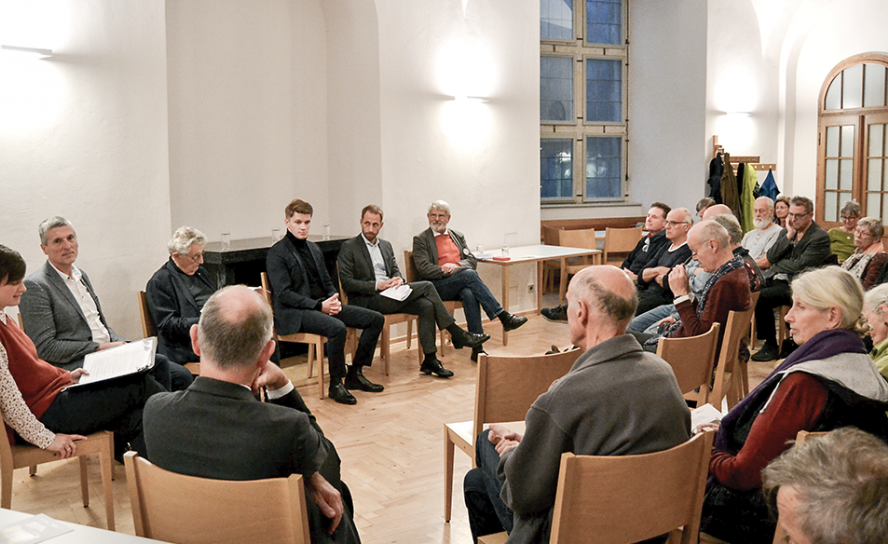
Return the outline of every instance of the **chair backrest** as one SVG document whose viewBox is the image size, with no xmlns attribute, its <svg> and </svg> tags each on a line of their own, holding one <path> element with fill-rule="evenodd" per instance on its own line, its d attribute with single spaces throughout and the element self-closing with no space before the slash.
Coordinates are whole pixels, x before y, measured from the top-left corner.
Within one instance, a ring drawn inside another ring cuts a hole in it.
<svg viewBox="0 0 888 544">
<path fill-rule="evenodd" d="M 266 272 L 261 272 L 260 276 L 261 280 L 261 293 L 270 307 L 274 308 L 273 307 L 272 295 L 269 282 L 268 277 Z M 276 331 L 276 328 L 273 327 L 273 338 L 276 340 L 280 339 Z"/>
<path fill-rule="evenodd" d="M 720 323 L 713 323 L 709 331 L 700 335 L 683 338 L 661 338 L 658 343 L 657 355 L 664 359 L 672 368 L 682 393 L 689 393 L 699 388 L 697 399 L 697 406 L 701 406 L 708 402 L 713 367 L 715 363 Z"/>
<path fill-rule="evenodd" d="M 641 455 L 611 456 L 578 456 L 568 453 L 562 454 L 550 542 L 554 544 L 588 543 L 592 534 L 596 543 L 621 544 L 649 539 L 683 526 L 682 544 L 697 543 L 713 432 L 697 434 L 689 441 L 665 451 Z"/>
<path fill-rule="evenodd" d="M 558 231 L 559 240 L 558 245 L 560 246 L 587 249 L 596 249 L 595 228 L 589 229 L 563 230 Z"/>
<path fill-rule="evenodd" d="M 641 238 L 643 230 L 643 226 L 636 226 L 638 227 L 618 228 L 607 227 L 605 233 L 604 258 L 606 262 L 614 253 L 621 254 L 629 254 L 635 247 Z"/>
<path fill-rule="evenodd" d="M 405 268 L 404 272 L 406 281 L 407 283 L 411 283 L 419 279 L 419 275 L 413 259 L 413 252 L 408 250 L 404 250 L 405 264 Z"/>
<path fill-rule="evenodd" d="M 125 457 L 128 490 L 131 502 L 136 535 L 178 544 L 218 544 L 252 542 L 291 544 L 310 542 L 303 479 L 298 473 L 286 478 L 246 481 L 233 481 L 199 478 L 170 472 L 154 465 L 134 452 L 128 452 Z"/>
<path fill-rule="evenodd" d="M 138 302 L 141 320 L 143 335 L 144 338 L 148 338 L 153 336 L 157 336 L 157 328 L 152 315 L 151 315 L 145 291 L 138 291 Z"/>
<path fill-rule="evenodd" d="M 727 394 L 732 386 L 736 386 L 739 392 L 740 385 L 739 380 L 740 374 L 737 364 L 741 339 L 747 336 L 755 309 L 753 305 L 747 310 L 742 312 L 730 311 L 728 316 L 726 329 L 722 341 L 721 348 L 717 362 L 715 378 L 709 403 L 721 410 L 722 398 Z M 728 374 L 729 383 L 725 384 L 725 374 Z M 733 406 L 729 400 L 729 408 Z"/>
<path fill-rule="evenodd" d="M 562 227 L 555 227 L 543 226 L 543 241 L 542 239 L 544 245 L 551 245 L 555 246 L 559 245 L 559 237 L 558 233 L 564 228 Z"/>
<path fill-rule="evenodd" d="M 579 348 L 570 351 L 547 355 L 525 356 L 491 356 L 482 352 L 479 357 L 475 400 L 474 437 L 481 432 L 485 423 L 499 423 L 517 421 L 523 421 L 532 403 L 557 379 L 566 375 L 583 351 Z"/>
</svg>

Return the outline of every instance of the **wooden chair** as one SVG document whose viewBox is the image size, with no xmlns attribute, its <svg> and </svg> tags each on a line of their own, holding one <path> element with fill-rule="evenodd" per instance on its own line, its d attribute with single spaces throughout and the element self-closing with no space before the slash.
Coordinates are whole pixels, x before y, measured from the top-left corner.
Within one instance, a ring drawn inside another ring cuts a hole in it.
<svg viewBox="0 0 888 544">
<path fill-rule="evenodd" d="M 151 315 L 145 291 L 138 291 L 138 302 L 140 313 L 143 335 L 144 338 L 157 336 L 157 328 L 152 315 Z M 194 375 L 200 375 L 200 362 L 194 362 L 182 365 Z"/>
<path fill-rule="evenodd" d="M 474 420 L 444 424 L 445 470 L 445 521 L 450 521 L 451 515 L 455 446 L 467 454 L 475 463 L 474 440 L 484 429 L 484 424 L 523 421 L 531 405 L 542 393 L 546 392 L 553 381 L 567 374 L 582 352 L 579 348 L 570 351 L 548 355 L 522 356 L 490 356 L 484 353 L 480 354 L 478 364 L 474 413 Z"/>
<path fill-rule="evenodd" d="M 324 345 L 327 341 L 326 337 L 316 334 L 301 332 L 284 335 L 279 335 L 274 327 L 273 332 L 273 336 L 276 341 L 281 341 L 308 344 L 308 377 L 312 378 L 314 358 L 317 357 L 318 363 L 318 376 L 319 398 L 323 399 L 325 395 L 324 372 Z M 270 306 L 273 308 L 272 295 L 266 271 L 261 273 L 261 283 L 263 291 L 263 295 Z"/>
<path fill-rule="evenodd" d="M 791 305 L 784 305 L 779 307 L 778 312 L 777 334 L 778 350 L 782 350 L 784 341 L 789 338 L 788 330 L 787 328 L 785 319 L 788 312 L 791 308 Z"/>
<path fill-rule="evenodd" d="M 721 411 L 722 399 L 727 395 L 728 409 L 733 408 L 744 395 L 744 391 L 748 391 L 748 374 L 739 361 L 740 340 L 747 336 L 751 320 L 754 319 L 754 306 L 743 312 L 730 311 L 715 372 L 714 382 L 709 403 Z M 747 380 L 744 387 L 743 380 L 744 374 Z"/>
<path fill-rule="evenodd" d="M 154 465 L 134 452 L 125 454 L 127 483 L 132 509 L 136 535 L 178 544 L 230 544 L 259 541 L 271 544 L 298 544 L 310 542 L 304 487 L 302 476 L 295 474 L 290 477 L 247 481 L 234 481 L 199 478 L 170 472 Z"/>
<path fill-rule="evenodd" d="M 680 388 L 687 400 L 695 400 L 698 407 L 709 402 L 710 383 L 715 362 L 720 324 L 714 322 L 709 331 L 700 335 L 684 338 L 661 338 L 658 343 L 657 355 L 664 359 L 672 367 Z"/>
<path fill-rule="evenodd" d="M 560 273 L 560 262 L 553 260 L 543 261 L 543 274 L 541 280 L 541 287 L 544 293 L 554 290 L 554 278 L 556 272 Z M 551 227 L 542 225 L 543 234 L 542 241 L 544 245 L 550 245 L 555 246 L 559 245 L 559 233 L 564 227 Z"/>
<path fill-rule="evenodd" d="M 618 228 L 606 227 L 603 260 L 603 264 L 613 264 L 616 266 L 620 266 L 627 255 L 635 248 L 642 236 L 643 227 L 641 226 L 626 228 Z"/>
<path fill-rule="evenodd" d="M 413 259 L 413 252 L 406 249 L 404 253 L 405 259 L 405 277 L 408 284 L 419 280 L 419 275 Z M 457 308 L 462 308 L 462 303 L 459 301 L 447 300 L 449 301 L 442 301 L 450 314 L 454 315 Z M 439 331 L 440 341 L 440 351 L 442 357 L 445 353 L 445 330 Z M 408 334 L 411 334 L 411 322 L 408 322 Z"/>
<path fill-rule="evenodd" d="M 799 445 L 804 443 L 809 439 L 816 438 L 829 433 L 825 432 L 810 432 L 802 430 L 797 433 L 795 445 Z M 773 544 L 782 544 L 786 542 L 786 534 L 780 523 L 779 518 L 778 519 L 777 526 L 775 531 L 775 535 L 773 540 Z"/>
<path fill-rule="evenodd" d="M 596 249 L 595 228 L 591 229 L 563 230 L 558 232 L 559 238 L 559 246 L 587 249 Z M 559 298 L 559 303 L 563 303 L 566 290 L 567 282 L 568 277 L 593 264 L 589 256 L 584 256 L 569 260 L 566 269 L 566 277 L 560 279 Z"/>
<path fill-rule="evenodd" d="M 550 544 L 576 544 L 592 542 L 603 544 L 622 544 L 644 540 L 663 534 L 681 531 L 681 544 L 697 543 L 706 481 L 714 432 L 699 433 L 689 441 L 665 451 L 641 455 L 609 456 L 587 456 L 564 453 L 561 458 L 550 538 Z M 478 543 L 498 542 L 485 535 Z M 495 536 L 501 539 L 504 532 Z"/>
<path fill-rule="evenodd" d="M 77 441 L 76 447 L 80 465 L 81 493 L 84 508 L 89 506 L 89 496 L 87 470 L 87 455 L 98 454 L 100 458 L 101 474 L 107 524 L 108 530 L 115 531 L 114 508 L 114 498 L 112 490 L 113 434 L 107 430 L 88 435 L 87 440 Z M 37 465 L 60 460 L 59 454 L 30 445 L 11 445 L 5 435 L 0 440 L 0 500 L 0 508 L 11 509 L 13 477 L 13 471 L 18 468 L 29 467 L 33 476 Z"/>
</svg>

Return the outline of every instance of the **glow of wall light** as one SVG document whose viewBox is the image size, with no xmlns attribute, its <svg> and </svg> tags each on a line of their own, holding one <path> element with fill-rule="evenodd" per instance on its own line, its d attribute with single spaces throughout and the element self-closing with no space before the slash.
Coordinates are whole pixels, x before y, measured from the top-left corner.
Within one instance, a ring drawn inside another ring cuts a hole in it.
<svg viewBox="0 0 888 544">
<path fill-rule="evenodd" d="M 31 56 L 7 53 L 0 55 L 0 133 L 14 135 L 52 125 L 58 116 L 63 104 L 64 94 L 64 82 L 55 65 Z"/>
<path fill-rule="evenodd" d="M 741 112 L 731 112 L 723 115 L 716 120 L 716 130 L 715 134 L 719 134 L 719 143 L 729 152 L 733 154 L 745 153 L 751 150 L 754 142 L 755 129 L 755 125 L 749 113 Z"/>
<path fill-rule="evenodd" d="M 468 38 L 454 40 L 443 46 L 437 58 L 437 76 L 440 88 L 443 94 L 453 97 L 458 97 L 462 96 L 488 98 L 492 92 L 495 72 L 495 66 L 488 50 L 475 40 Z"/>
<path fill-rule="evenodd" d="M 487 104 L 480 99 L 462 97 L 445 103 L 441 111 L 441 121 L 444 132 L 453 147 L 465 151 L 476 151 L 484 147 L 488 141 L 491 129 L 491 119 Z"/>
</svg>

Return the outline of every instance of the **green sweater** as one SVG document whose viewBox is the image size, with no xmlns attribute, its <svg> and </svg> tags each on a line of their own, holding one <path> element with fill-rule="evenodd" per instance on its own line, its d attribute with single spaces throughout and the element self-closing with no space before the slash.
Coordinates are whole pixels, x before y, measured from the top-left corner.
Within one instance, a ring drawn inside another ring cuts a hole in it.
<svg viewBox="0 0 888 544">
<path fill-rule="evenodd" d="M 840 263 L 845 261 L 855 250 L 854 239 L 853 233 L 846 233 L 839 227 L 828 230 L 830 242 L 831 253 L 837 256 Z"/>
</svg>

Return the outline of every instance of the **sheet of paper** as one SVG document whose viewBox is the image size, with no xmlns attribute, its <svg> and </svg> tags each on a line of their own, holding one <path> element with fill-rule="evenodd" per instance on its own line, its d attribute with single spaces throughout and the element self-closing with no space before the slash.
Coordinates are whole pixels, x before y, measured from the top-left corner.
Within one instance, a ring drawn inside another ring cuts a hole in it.
<svg viewBox="0 0 888 544">
<path fill-rule="evenodd" d="M 88 374 L 81 376 L 79 383 L 70 387 L 74 387 L 146 370 L 153 367 L 156 349 L 156 337 L 152 337 L 129 343 L 114 348 L 98 351 L 87 355 L 84 360 L 84 369 Z"/>
<path fill-rule="evenodd" d="M 381 292 L 380 294 L 387 297 L 398 301 L 402 301 L 409 297 L 412 292 L 412 288 L 405 284 L 403 284 L 397 287 L 392 287 Z"/>
<path fill-rule="evenodd" d="M 11 523 L 0 528 L 0 544 L 36 544 L 63 534 L 73 531 L 73 528 L 63 524 L 43 514 L 39 514 Z"/>
<path fill-rule="evenodd" d="M 721 421 L 723 414 L 710 404 L 705 404 L 692 410 L 691 411 L 691 428 L 695 433 L 699 426 L 710 423 L 716 423 Z"/>
</svg>

